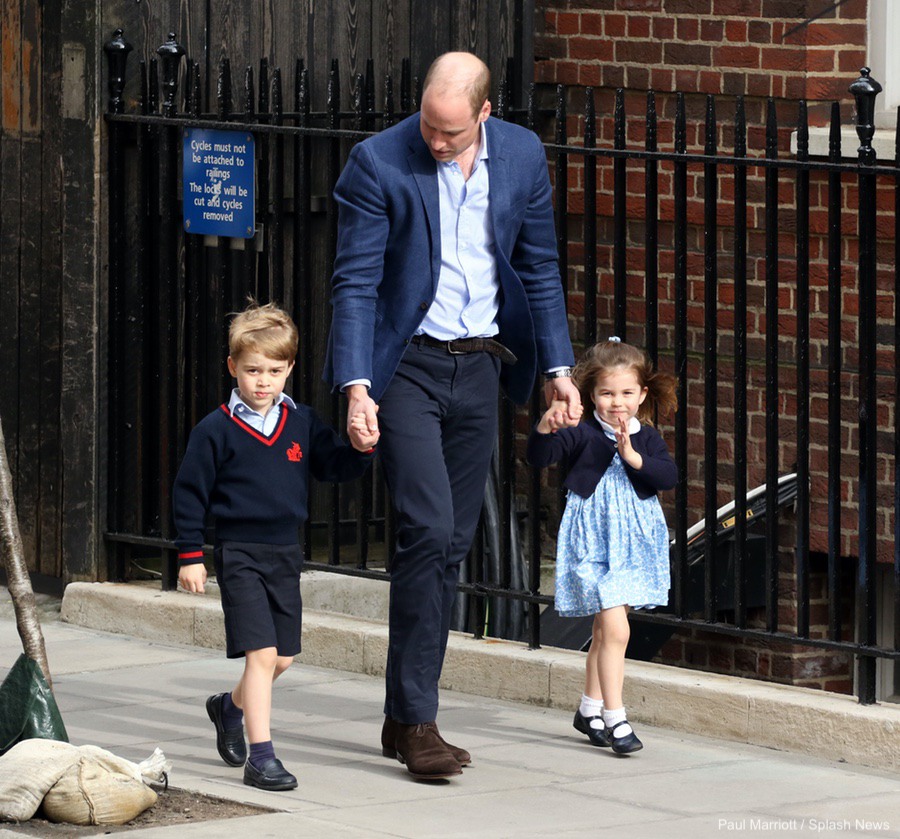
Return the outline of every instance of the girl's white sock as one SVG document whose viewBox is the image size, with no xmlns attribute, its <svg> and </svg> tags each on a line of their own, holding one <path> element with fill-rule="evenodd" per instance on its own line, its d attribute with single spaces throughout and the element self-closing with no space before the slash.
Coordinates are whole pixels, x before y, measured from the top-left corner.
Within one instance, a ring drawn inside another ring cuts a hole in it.
<svg viewBox="0 0 900 839">
<path fill-rule="evenodd" d="M 592 719 L 594 717 L 602 717 L 604 706 L 602 699 L 596 700 L 583 693 L 579 709 L 582 716 L 591 720 L 590 727 L 595 728 L 603 728 L 602 720 Z"/>
<path fill-rule="evenodd" d="M 627 716 L 624 707 L 617 709 L 604 709 L 602 713 L 603 720 L 607 728 L 611 730 L 616 729 L 615 734 L 618 738 L 626 736 L 632 732 L 632 728 L 627 722 Z"/>
</svg>

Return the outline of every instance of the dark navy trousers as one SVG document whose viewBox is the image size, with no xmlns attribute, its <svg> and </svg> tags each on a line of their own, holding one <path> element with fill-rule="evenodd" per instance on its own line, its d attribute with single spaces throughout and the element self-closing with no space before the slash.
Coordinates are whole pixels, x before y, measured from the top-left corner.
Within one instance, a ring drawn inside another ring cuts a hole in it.
<svg viewBox="0 0 900 839">
<path fill-rule="evenodd" d="M 397 515 L 397 548 L 391 567 L 388 656 L 387 661 L 385 714 L 400 723 L 411 724 L 435 720 L 438 707 L 438 682 L 443 662 L 460 565 L 468 553 L 481 510 L 497 427 L 499 358 L 484 352 L 457 355 L 438 349 L 411 343 L 379 404 L 380 455 Z"/>
</svg>

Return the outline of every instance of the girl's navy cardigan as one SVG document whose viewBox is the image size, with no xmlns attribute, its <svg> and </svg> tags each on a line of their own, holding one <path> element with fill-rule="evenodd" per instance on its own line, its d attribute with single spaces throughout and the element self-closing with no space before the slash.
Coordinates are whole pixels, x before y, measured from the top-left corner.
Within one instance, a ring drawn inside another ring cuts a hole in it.
<svg viewBox="0 0 900 839">
<path fill-rule="evenodd" d="M 585 498 L 590 497 L 610 464 L 616 452 L 615 441 L 608 437 L 592 414 L 575 427 L 561 429 L 551 434 L 542 434 L 533 428 L 527 441 L 527 460 L 537 467 L 546 467 L 569 455 L 570 467 L 564 482 L 566 488 Z M 624 468 L 639 497 L 645 499 L 675 486 L 677 479 L 677 468 L 662 437 L 652 426 L 642 425 L 640 431 L 631 435 L 632 448 L 643 458 L 642 469 L 636 470 L 623 461 Z"/>
<path fill-rule="evenodd" d="M 358 452 L 345 442 L 305 404 L 292 411 L 283 401 L 277 429 L 267 438 L 236 416 L 232 416 L 225 404 L 205 417 L 193 430 L 173 488 L 173 505 L 180 565 L 202 562 L 206 515 L 215 516 L 216 540 L 279 544 L 297 544 L 298 528 L 307 517 L 310 473 L 319 481 L 336 482 L 349 480 L 361 476 L 374 458 L 374 454 Z"/>
</svg>

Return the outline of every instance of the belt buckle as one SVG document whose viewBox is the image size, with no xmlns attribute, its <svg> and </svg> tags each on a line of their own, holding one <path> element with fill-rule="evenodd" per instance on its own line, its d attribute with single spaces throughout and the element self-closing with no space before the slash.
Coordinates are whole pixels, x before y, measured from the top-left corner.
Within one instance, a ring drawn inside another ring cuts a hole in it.
<svg viewBox="0 0 900 839">
<path fill-rule="evenodd" d="M 447 340 L 446 343 L 446 348 L 448 353 L 452 355 L 463 355 L 467 352 L 463 351 L 454 350 L 452 346 L 454 342 L 453 340 Z"/>
</svg>

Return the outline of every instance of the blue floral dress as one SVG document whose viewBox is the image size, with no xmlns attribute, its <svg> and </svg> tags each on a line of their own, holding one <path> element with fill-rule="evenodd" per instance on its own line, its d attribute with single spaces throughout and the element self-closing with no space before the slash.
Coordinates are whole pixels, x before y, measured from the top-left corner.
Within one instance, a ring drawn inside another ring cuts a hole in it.
<svg viewBox="0 0 900 839">
<path fill-rule="evenodd" d="M 557 545 L 555 606 L 560 615 L 567 617 L 588 616 L 613 606 L 628 605 L 636 609 L 667 605 L 670 585 L 668 529 L 659 500 L 655 495 L 643 500 L 637 495 L 617 452 L 592 495 L 586 499 L 570 491 L 559 529 Z"/>
</svg>

